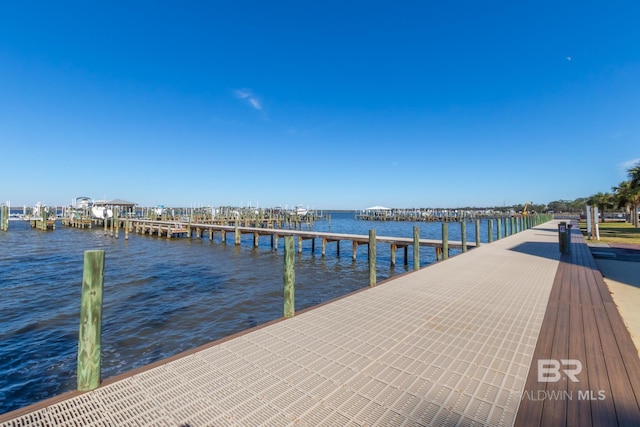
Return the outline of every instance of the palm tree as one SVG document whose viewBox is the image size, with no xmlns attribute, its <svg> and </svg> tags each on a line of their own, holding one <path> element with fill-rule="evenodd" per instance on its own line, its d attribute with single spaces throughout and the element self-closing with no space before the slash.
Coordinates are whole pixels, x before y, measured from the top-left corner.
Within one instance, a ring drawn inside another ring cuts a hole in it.
<svg viewBox="0 0 640 427">
<path fill-rule="evenodd" d="M 633 166 L 629 169 L 627 171 L 630 181 L 631 187 L 636 188 L 640 187 L 640 161 Z"/>
<path fill-rule="evenodd" d="M 599 222 L 604 222 L 605 216 L 605 210 L 609 208 L 609 207 L 613 205 L 613 196 L 609 193 L 605 193 L 599 192 L 594 195 L 590 196 L 588 200 L 589 204 L 597 206 L 600 212 L 600 218 Z"/>
<path fill-rule="evenodd" d="M 610 189 L 614 192 L 614 202 L 617 208 L 624 208 L 628 219 L 631 219 L 630 213 L 633 200 L 630 181 L 623 181 L 617 186 L 615 186 Z"/>
<path fill-rule="evenodd" d="M 638 207 L 640 204 L 640 161 L 633 166 L 627 170 L 629 178 L 628 192 L 628 196 L 632 206 L 632 222 L 637 229 L 639 225 L 638 216 Z"/>
</svg>

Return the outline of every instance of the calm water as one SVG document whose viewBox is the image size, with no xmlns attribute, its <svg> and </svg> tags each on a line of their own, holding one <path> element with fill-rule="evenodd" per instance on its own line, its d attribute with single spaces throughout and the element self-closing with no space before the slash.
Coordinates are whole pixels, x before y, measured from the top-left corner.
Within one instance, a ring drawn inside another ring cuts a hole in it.
<svg viewBox="0 0 640 427">
<path fill-rule="evenodd" d="M 219 234 L 214 240 L 178 239 L 169 240 L 131 234 L 127 242 L 121 231 L 119 239 L 104 237 L 102 229 L 80 230 L 59 225 L 55 231 L 43 232 L 31 229 L 28 222 L 11 221 L 9 233 L 0 232 L 0 413 L 4 413 L 75 388 L 78 327 L 82 277 L 83 251 L 90 249 L 104 249 L 106 253 L 102 348 L 102 377 L 107 378 L 280 317 L 283 311 L 282 288 L 283 252 L 281 239 L 279 251 L 271 250 L 269 237 L 262 237 L 258 248 L 253 248 L 253 236 L 244 236 L 241 246 L 235 246 L 231 235 L 227 244 L 221 244 Z M 351 261 L 351 242 L 342 242 L 341 257 L 336 257 L 336 243 L 328 243 L 325 258 L 320 255 L 320 243 L 316 242 L 316 254 L 311 254 L 311 242 L 303 243 L 303 254 L 296 254 L 296 311 L 368 286 L 367 247 L 359 247 L 356 262 Z M 413 237 L 413 226 L 420 226 L 420 238 L 441 239 L 441 223 L 385 222 L 355 221 L 353 213 L 331 213 L 331 223 L 318 221 L 313 230 L 366 235 L 373 227 L 379 236 Z M 377 249 L 378 281 L 406 271 L 403 261 L 403 251 L 398 251 L 396 269 L 390 269 L 389 245 L 379 244 Z M 421 264 L 425 265 L 436 260 L 433 248 L 421 248 Z M 459 224 L 449 224 L 449 240 L 460 240 Z M 469 242 L 475 241 L 475 228 L 470 224 L 467 228 Z M 481 241 L 487 241 L 487 225 L 483 223 Z M 413 258 L 409 250 L 409 269 Z"/>
</svg>

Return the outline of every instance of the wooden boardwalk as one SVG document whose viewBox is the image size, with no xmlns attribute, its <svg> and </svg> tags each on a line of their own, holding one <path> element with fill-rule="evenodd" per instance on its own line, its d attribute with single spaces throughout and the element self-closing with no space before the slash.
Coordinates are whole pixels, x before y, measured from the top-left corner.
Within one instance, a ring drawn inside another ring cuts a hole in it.
<svg viewBox="0 0 640 427">
<path fill-rule="evenodd" d="M 599 270 L 579 230 L 572 230 L 572 252 L 562 255 L 534 356 L 534 364 L 529 374 L 516 424 L 518 426 L 608 426 L 613 425 L 640 426 L 640 362 L 637 351 Z M 542 367 L 545 381 L 540 382 L 537 360 L 552 360 Z M 576 371 L 574 375 L 563 375 L 565 370 Z"/>
<path fill-rule="evenodd" d="M 605 290 L 599 287 L 598 273 L 582 237 L 574 231 L 571 255 L 559 255 L 556 222 L 550 222 L 477 248 L 470 252 L 390 280 L 382 284 L 253 329 L 108 380 L 90 393 L 73 392 L 0 416 L 0 427 L 41 425 L 134 426 L 277 426 L 514 425 L 640 425 L 637 386 L 640 372 L 637 352 L 615 319 L 619 314 Z M 528 390 L 536 391 L 538 358 L 580 361 L 583 366 L 577 387 L 571 381 L 544 382 L 544 390 L 563 384 L 576 392 L 594 390 L 595 400 L 556 401 L 551 399 L 526 399 Z M 598 400 L 600 389 L 605 391 L 604 399 Z"/>
</svg>

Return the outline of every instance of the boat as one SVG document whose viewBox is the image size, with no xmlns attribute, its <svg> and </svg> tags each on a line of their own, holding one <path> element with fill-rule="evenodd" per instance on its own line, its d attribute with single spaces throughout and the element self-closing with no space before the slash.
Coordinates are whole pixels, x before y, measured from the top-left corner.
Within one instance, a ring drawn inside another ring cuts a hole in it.
<svg viewBox="0 0 640 427">
<path fill-rule="evenodd" d="M 84 196 L 79 196 L 81 197 L 76 197 L 76 198 L 72 206 L 74 209 L 81 210 L 91 207 L 93 204 L 93 202 L 91 198 Z"/>
<path fill-rule="evenodd" d="M 107 219 L 113 217 L 113 211 L 106 205 L 106 201 L 102 200 L 100 201 L 94 201 L 91 207 L 91 211 L 93 218 L 100 219 Z"/>
<path fill-rule="evenodd" d="M 114 215 L 113 214 L 112 210 L 104 206 L 93 206 L 91 209 L 92 214 L 93 218 L 100 219 L 110 218 Z"/>
<path fill-rule="evenodd" d="M 302 205 L 296 205 L 294 209 L 290 212 L 294 215 L 300 216 L 300 217 L 304 216 L 308 214 L 308 210 Z"/>
</svg>

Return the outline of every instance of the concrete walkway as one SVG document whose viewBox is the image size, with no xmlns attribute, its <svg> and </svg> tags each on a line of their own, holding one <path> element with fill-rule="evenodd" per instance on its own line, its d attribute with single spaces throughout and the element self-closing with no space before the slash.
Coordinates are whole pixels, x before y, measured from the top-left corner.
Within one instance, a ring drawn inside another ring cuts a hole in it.
<svg viewBox="0 0 640 427">
<path fill-rule="evenodd" d="M 34 425 L 133 426 L 260 426 L 480 425 L 513 426 L 559 261 L 557 222 L 552 222 L 480 247 L 472 251 L 299 314 L 291 319 L 279 321 L 127 374 L 106 382 L 100 388 L 83 394 L 75 392 L 0 416 L 1 427 Z"/>
</svg>

